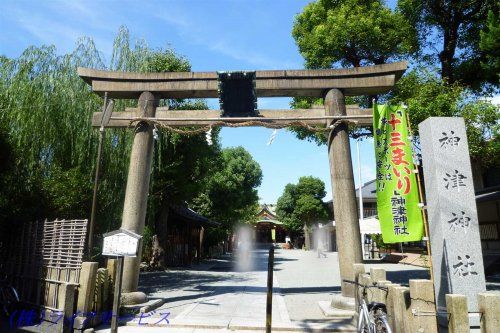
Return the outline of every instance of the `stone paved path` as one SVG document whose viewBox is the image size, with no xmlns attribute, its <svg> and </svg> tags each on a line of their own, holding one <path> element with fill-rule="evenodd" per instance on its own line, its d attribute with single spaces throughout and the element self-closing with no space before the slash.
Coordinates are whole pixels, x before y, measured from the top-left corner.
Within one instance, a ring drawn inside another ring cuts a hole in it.
<svg viewBox="0 0 500 333">
<path fill-rule="evenodd" d="M 333 294 L 340 293 L 340 275 L 338 269 L 338 254 L 334 252 L 326 252 L 326 258 L 318 258 L 317 253 L 313 251 L 291 250 L 278 250 L 277 255 L 276 274 L 281 288 L 281 292 L 284 296 L 286 305 L 292 322 L 309 322 L 324 321 L 325 317 L 318 306 L 318 302 L 331 300 Z M 371 267 L 380 267 L 386 269 L 388 279 L 396 283 L 408 284 L 410 278 L 415 279 L 428 278 L 427 272 L 421 268 L 407 265 L 375 263 L 377 264 L 365 264 L 365 268 L 368 272 Z"/>
<path fill-rule="evenodd" d="M 236 331 L 243 329 L 247 332 L 258 331 L 262 332 L 265 326 L 266 291 L 267 275 L 267 251 L 257 250 L 251 254 L 253 265 L 251 269 L 240 271 L 233 263 L 230 257 L 202 264 L 190 270 L 174 270 L 141 274 L 140 288 L 152 298 L 166 299 L 166 303 L 150 317 L 141 319 L 140 326 L 138 319 L 128 322 L 128 326 L 119 328 L 122 333 L 144 331 L 154 333 L 168 327 L 169 332 L 223 332 L 227 330 Z M 337 253 L 327 253 L 327 258 L 318 259 L 314 251 L 290 250 L 276 250 L 275 258 L 273 308 L 273 330 L 292 331 L 301 331 L 319 329 L 326 331 L 336 331 L 353 332 L 353 327 L 350 321 L 334 320 L 324 317 L 318 305 L 318 301 L 330 300 L 332 295 L 340 290 L 340 278 L 338 272 Z M 405 269 L 404 273 L 388 272 L 388 279 L 405 283 L 410 278 L 426 278 L 426 272 L 417 267 L 398 265 L 383 265 L 389 271 Z M 168 325 L 165 320 L 151 328 L 145 325 L 158 322 L 164 312 L 170 312 Z"/>
<path fill-rule="evenodd" d="M 168 302 L 156 311 L 158 313 L 171 312 L 169 327 L 198 327 L 214 329 L 222 329 L 229 328 L 233 329 L 254 327 L 259 328 L 265 327 L 266 294 L 267 276 L 267 251 L 257 250 L 250 254 L 249 261 L 254 264 L 248 269 L 240 270 L 234 264 L 230 258 L 199 267 L 197 271 L 171 271 L 164 273 L 147 273 L 142 276 L 141 285 L 144 291 L 148 293 L 151 298 L 165 298 Z M 283 298 L 278 291 L 278 284 L 275 277 L 274 282 L 276 288 L 273 297 L 273 327 L 290 327 L 291 323 Z M 154 322 L 158 321 L 158 315 L 151 318 L 141 320 L 141 324 Z M 139 324 L 137 319 L 129 323 L 129 325 Z M 176 278 L 170 280 L 168 276 Z"/>
</svg>

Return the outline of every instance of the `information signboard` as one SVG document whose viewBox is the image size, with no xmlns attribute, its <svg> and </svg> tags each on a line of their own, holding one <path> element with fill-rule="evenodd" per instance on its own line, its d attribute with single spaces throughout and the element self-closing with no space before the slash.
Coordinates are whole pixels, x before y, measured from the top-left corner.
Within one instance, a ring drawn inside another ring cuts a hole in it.
<svg viewBox="0 0 500 333">
<path fill-rule="evenodd" d="M 139 244 L 141 236 L 133 232 L 124 229 L 120 229 L 104 234 L 103 248 L 102 255 L 107 256 L 117 256 L 136 257 L 138 254 Z"/>
</svg>

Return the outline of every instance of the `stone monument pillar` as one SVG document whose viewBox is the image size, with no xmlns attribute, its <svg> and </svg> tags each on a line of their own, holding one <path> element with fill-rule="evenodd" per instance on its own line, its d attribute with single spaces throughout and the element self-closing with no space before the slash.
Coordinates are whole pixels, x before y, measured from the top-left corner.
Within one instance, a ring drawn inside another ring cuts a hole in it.
<svg viewBox="0 0 500 333">
<path fill-rule="evenodd" d="M 142 236 L 144 228 L 147 206 L 149 187 L 153 149 L 153 126 L 141 121 L 136 127 L 131 153 L 124 204 L 121 228 L 134 232 Z M 126 257 L 124 261 L 122 288 L 124 293 L 136 291 L 138 286 L 139 268 L 142 249 L 140 249 L 137 258 Z M 154 117 L 158 101 L 152 93 L 148 92 L 143 92 L 140 96 L 138 103 L 138 117 Z"/>
<path fill-rule="evenodd" d="M 421 143 L 429 227 L 430 240 L 434 277 L 435 294 L 438 311 L 446 311 L 446 294 L 461 294 L 467 296 L 468 307 L 470 312 L 478 312 L 477 294 L 486 291 L 485 279 L 476 204 L 468 145 L 463 118 L 451 117 L 431 117 L 419 124 L 420 139 Z M 471 316 L 471 324 L 478 322 Z"/>
<path fill-rule="evenodd" d="M 351 152 L 347 124 L 344 122 L 336 126 L 330 134 L 328 141 L 328 148 L 333 199 L 334 215 L 336 226 L 336 240 L 338 252 L 340 275 L 341 279 L 345 279 L 354 280 L 354 274 L 353 263 L 362 263 L 361 239 L 359 227 L 358 213 L 356 205 L 354 178 L 352 167 Z M 345 98 L 343 92 L 337 89 L 331 89 L 326 94 L 324 100 L 325 108 L 327 116 L 346 116 Z M 354 297 L 354 287 L 352 284 L 342 283 L 341 288 L 343 297 Z"/>
</svg>

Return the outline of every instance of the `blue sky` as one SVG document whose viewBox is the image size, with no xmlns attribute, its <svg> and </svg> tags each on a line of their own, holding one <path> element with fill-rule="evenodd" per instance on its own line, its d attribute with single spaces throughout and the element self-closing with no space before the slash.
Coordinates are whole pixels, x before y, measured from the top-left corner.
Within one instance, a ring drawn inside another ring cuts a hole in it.
<svg viewBox="0 0 500 333">
<path fill-rule="evenodd" d="M 151 47 L 171 47 L 178 53 L 187 57 L 191 63 L 193 71 L 286 69 L 303 68 L 303 61 L 291 35 L 294 16 L 310 1 L 304 0 L 235 0 L 133 1 L 54 1 L 35 1 L 3 0 L 0 4 L 0 54 L 15 58 L 29 45 L 55 44 L 60 54 L 71 51 L 79 37 L 88 36 L 93 38 L 98 48 L 108 60 L 115 35 L 121 25 L 128 26 L 133 39 L 144 38 Z M 328 193 L 326 198 L 331 199 L 331 188 L 327 148 L 313 143 L 296 139 L 293 134 L 285 130 L 280 130 L 272 145 L 266 145 L 273 130 L 262 128 L 246 128 L 232 129 L 224 128 L 221 133 L 223 147 L 243 145 L 262 167 L 264 177 L 259 192 L 261 202 L 274 203 L 281 194 L 285 185 L 290 182 L 296 182 L 300 176 L 312 175 L 320 178 L 325 182 Z M 363 182 L 373 179 L 375 172 L 373 140 L 366 140 L 361 143 L 361 166 Z M 269 98 L 258 100 L 259 108 L 289 108 L 289 98 Z M 352 140 L 353 166 L 357 171 L 356 144 Z M 218 105 L 212 100 L 210 104 L 214 109 Z"/>
</svg>

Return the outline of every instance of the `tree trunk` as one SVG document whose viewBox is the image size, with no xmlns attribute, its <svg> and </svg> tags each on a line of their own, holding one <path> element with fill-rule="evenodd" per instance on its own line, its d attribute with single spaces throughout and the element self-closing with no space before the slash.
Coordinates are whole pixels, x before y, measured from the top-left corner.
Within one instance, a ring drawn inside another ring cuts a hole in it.
<svg viewBox="0 0 500 333">
<path fill-rule="evenodd" d="M 439 54 L 439 59 L 441 63 L 441 74 L 442 78 L 446 80 L 450 83 L 453 83 L 455 80 L 453 73 L 454 61 L 454 57 L 457 45 L 458 37 L 458 25 L 452 20 L 445 28 L 443 36 L 443 50 Z"/>
<path fill-rule="evenodd" d="M 150 264 L 151 268 L 157 270 L 164 270 L 166 267 L 166 253 L 168 237 L 167 236 L 167 230 L 169 210 L 168 204 L 163 204 L 159 215 L 155 221 L 155 235 L 153 236 L 152 249 L 152 254 Z"/>
<path fill-rule="evenodd" d="M 311 242 L 309 229 L 306 223 L 305 223 L 303 227 L 304 234 L 304 238 L 305 246 L 306 250 L 310 250 L 311 248 Z"/>
<path fill-rule="evenodd" d="M 231 252 L 232 254 L 233 250 L 233 233 L 232 231 L 228 234 L 227 241 L 227 252 Z"/>
</svg>

